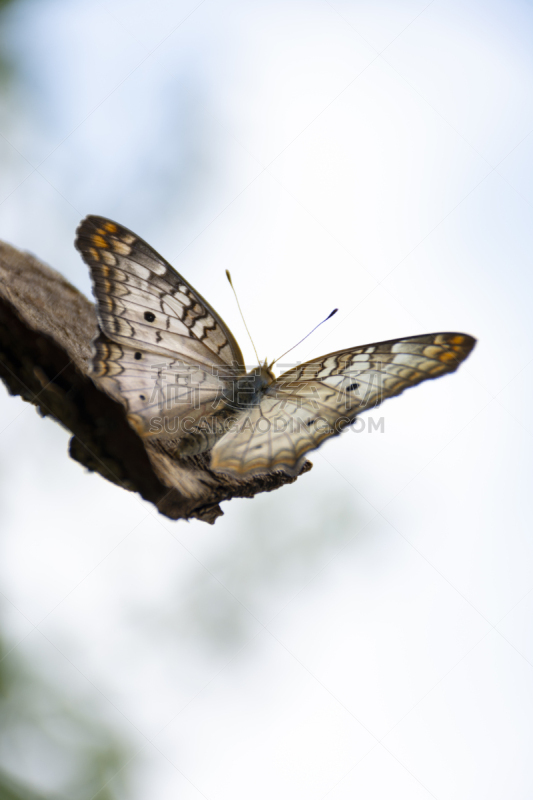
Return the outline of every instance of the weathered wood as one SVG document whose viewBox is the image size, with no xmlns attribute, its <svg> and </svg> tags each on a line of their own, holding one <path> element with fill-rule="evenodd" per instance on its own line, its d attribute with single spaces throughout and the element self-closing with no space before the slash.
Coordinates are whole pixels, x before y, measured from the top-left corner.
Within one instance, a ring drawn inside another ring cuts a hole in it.
<svg viewBox="0 0 533 800">
<path fill-rule="evenodd" d="M 98 330 L 94 305 L 58 273 L 31 255 L 0 241 L 0 376 L 10 392 L 35 405 L 43 416 L 51 416 L 72 433 L 69 450 L 71 457 L 121 487 L 136 492 L 155 505 L 161 513 L 172 519 L 198 519 L 212 524 L 222 512 L 218 503 L 236 497 L 252 497 L 258 492 L 271 491 L 296 480 L 281 473 L 239 480 L 216 474 L 209 469 L 209 454 L 179 459 L 172 452 L 172 446 L 164 442 L 141 439 L 127 422 L 123 406 L 99 389 L 90 377 L 91 341 Z M 300 475 L 311 468 L 310 462 L 305 462 Z"/>
</svg>

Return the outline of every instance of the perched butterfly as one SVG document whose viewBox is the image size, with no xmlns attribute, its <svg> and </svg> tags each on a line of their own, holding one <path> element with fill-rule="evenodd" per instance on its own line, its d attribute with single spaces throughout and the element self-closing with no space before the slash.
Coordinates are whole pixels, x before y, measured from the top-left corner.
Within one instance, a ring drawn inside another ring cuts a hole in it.
<svg viewBox="0 0 533 800">
<path fill-rule="evenodd" d="M 211 450 L 211 469 L 238 477 L 280 471 L 292 476 L 299 474 L 306 453 L 348 426 L 359 413 L 423 381 L 455 371 L 475 346 L 475 339 L 463 333 L 437 333 L 381 342 L 335 352 L 295 366 L 276 379 L 267 363 L 247 373 L 239 346 L 227 326 L 212 308 L 173 267 L 131 231 L 105 218 L 90 215 L 78 227 L 76 245 L 92 274 L 100 332 L 94 342 L 93 377 L 102 388 L 126 407 L 128 420 L 140 436 L 174 439 L 179 457 Z"/>
</svg>

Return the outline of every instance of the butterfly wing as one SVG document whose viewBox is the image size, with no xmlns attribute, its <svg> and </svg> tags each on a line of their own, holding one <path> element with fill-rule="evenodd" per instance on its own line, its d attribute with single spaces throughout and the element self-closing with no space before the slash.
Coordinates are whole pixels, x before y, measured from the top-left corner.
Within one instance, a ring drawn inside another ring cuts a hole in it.
<svg viewBox="0 0 533 800">
<path fill-rule="evenodd" d="M 129 420 L 140 435 L 180 437 L 178 421 L 188 418 L 188 432 L 196 420 L 213 415 L 219 406 L 222 394 L 245 371 L 243 358 L 238 345 L 227 326 L 211 307 L 173 267 L 145 242 L 123 226 L 102 217 L 89 216 L 79 225 L 75 244 L 91 271 L 101 333 L 94 342 L 93 377 L 110 394 L 126 406 Z"/>
<path fill-rule="evenodd" d="M 375 407 L 387 398 L 399 395 L 404 389 L 454 371 L 475 346 L 475 339 L 465 334 L 453 333 L 438 333 L 377 343 L 332 353 L 296 366 L 285 373 L 266 388 L 260 402 L 239 415 L 231 428 L 212 448 L 211 466 L 215 470 L 237 476 L 251 473 L 262 474 L 278 470 L 293 476 L 298 474 L 308 451 L 316 448 L 326 439 L 341 432 L 362 411 Z"/>
</svg>

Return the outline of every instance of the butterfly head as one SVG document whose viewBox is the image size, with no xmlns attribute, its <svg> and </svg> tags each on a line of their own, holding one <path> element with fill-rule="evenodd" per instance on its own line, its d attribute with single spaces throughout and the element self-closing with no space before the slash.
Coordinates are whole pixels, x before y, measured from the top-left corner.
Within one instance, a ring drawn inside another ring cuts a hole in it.
<svg viewBox="0 0 533 800">
<path fill-rule="evenodd" d="M 257 366 L 245 375 L 241 376 L 232 388 L 232 404 L 238 408 L 250 406 L 260 402 L 264 390 L 275 381 L 275 377 L 265 362 L 265 364 Z"/>
<path fill-rule="evenodd" d="M 268 365 L 267 359 L 265 359 L 265 362 L 261 365 L 257 367 L 254 371 L 264 384 L 264 385 L 268 385 L 276 380 L 275 376 L 271 369 L 272 364 Z"/>
<path fill-rule="evenodd" d="M 265 364 L 261 364 L 250 371 L 242 380 L 248 383 L 252 382 L 256 390 L 258 390 L 269 385 L 276 380 L 275 376 L 265 360 Z"/>
</svg>

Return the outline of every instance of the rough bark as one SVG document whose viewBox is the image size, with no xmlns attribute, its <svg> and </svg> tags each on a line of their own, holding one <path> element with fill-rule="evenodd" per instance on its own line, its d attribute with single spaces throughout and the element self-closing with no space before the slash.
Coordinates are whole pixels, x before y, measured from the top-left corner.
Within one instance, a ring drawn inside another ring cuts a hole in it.
<svg viewBox="0 0 533 800">
<path fill-rule="evenodd" d="M 251 497 L 260 492 L 273 490 L 296 480 L 281 473 L 238 480 L 219 475 L 209 470 L 209 454 L 179 459 L 164 442 L 141 439 L 127 422 L 124 408 L 96 386 L 90 377 L 91 343 L 98 329 L 94 305 L 59 274 L 33 256 L 0 241 L 0 377 L 10 392 L 35 405 L 43 416 L 52 416 L 73 434 L 69 448 L 70 455 L 81 464 L 125 489 L 136 492 L 156 506 L 161 513 L 172 519 L 198 519 L 212 524 L 222 513 L 219 502 L 236 497 Z M 305 462 L 301 474 L 311 468 L 310 462 Z"/>
</svg>

